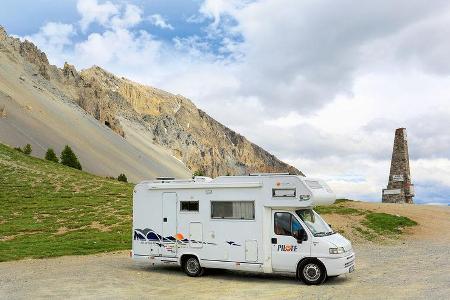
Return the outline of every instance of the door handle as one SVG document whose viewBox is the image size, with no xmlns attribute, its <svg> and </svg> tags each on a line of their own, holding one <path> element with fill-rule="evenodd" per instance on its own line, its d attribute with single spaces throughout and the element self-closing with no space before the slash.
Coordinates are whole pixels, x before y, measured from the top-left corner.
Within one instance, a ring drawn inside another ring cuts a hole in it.
<svg viewBox="0 0 450 300">
<path fill-rule="evenodd" d="M 271 238 L 271 243 L 273 244 L 277 244 L 277 238 Z"/>
<path fill-rule="evenodd" d="M 167 218 L 165 216 L 163 219 L 163 222 L 167 222 Z"/>
</svg>

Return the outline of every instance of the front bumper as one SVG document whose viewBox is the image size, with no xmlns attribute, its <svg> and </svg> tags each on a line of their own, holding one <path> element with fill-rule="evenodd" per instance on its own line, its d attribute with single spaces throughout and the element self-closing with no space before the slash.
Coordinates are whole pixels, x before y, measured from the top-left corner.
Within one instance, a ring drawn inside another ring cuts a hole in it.
<svg viewBox="0 0 450 300">
<path fill-rule="evenodd" d="M 351 253 L 343 257 L 333 258 L 335 257 L 319 258 L 319 259 L 325 266 L 327 273 L 328 276 L 336 276 L 352 272 L 354 270 L 355 266 L 355 254 L 356 253 L 352 252 Z"/>
</svg>

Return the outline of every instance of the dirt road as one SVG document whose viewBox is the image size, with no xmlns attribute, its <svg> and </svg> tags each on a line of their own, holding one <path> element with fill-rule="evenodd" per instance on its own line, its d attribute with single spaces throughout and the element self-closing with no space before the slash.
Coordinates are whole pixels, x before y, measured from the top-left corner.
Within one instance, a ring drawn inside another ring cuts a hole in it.
<svg viewBox="0 0 450 300">
<path fill-rule="evenodd" d="M 299 282 L 293 276 L 254 274 L 217 270 L 208 271 L 203 278 L 188 278 L 178 267 L 150 267 L 133 263 L 126 252 L 111 253 L 98 255 L 63 257 L 51 259 L 17 261 L 0 263 L 0 299 L 57 298 L 80 298 L 113 299 L 117 298 L 138 299 L 152 298 L 165 299 L 220 299 L 251 298 L 263 299 L 376 299 L 448 299 L 450 292 L 450 209 L 438 207 L 389 205 L 357 204 L 360 208 L 387 210 L 392 213 L 397 212 L 415 219 L 419 224 L 410 234 L 401 240 L 382 245 L 371 243 L 354 244 L 357 257 L 355 273 L 331 279 L 319 286 L 307 286 Z"/>
<path fill-rule="evenodd" d="M 412 298 L 441 299 L 450 296 L 450 281 L 449 264 L 450 251 L 448 245 L 435 243 L 406 240 L 405 244 L 386 246 L 356 246 L 357 260 L 357 270 L 352 274 L 329 280 L 321 286 L 306 286 L 289 276 L 254 274 L 217 270 L 208 271 L 203 278 L 189 278 L 176 267 L 149 267 L 135 264 L 127 257 L 127 253 L 121 253 L 10 262 L 0 263 L 0 299 L 56 298 L 101 298 L 106 299 L 119 298 L 198 299 L 262 298 L 285 299 L 378 298 Z"/>
</svg>

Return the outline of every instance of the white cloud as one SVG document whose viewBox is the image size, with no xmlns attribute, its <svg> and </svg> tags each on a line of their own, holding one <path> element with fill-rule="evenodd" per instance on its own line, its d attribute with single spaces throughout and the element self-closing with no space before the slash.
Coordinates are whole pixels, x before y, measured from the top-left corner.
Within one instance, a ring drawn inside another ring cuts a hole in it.
<svg viewBox="0 0 450 300">
<path fill-rule="evenodd" d="M 101 4 L 96 0 L 78 0 L 77 5 L 77 9 L 81 16 L 80 27 L 85 32 L 91 23 L 96 22 L 100 24 L 105 26 L 110 22 L 110 18 L 115 15 L 119 12 L 119 7 L 111 2 L 107 1 Z"/>
<path fill-rule="evenodd" d="M 174 30 L 174 27 L 169 23 L 167 21 L 164 17 L 158 14 L 154 14 L 150 16 L 148 18 L 151 23 L 152 24 L 163 29 L 167 29 Z"/>
<path fill-rule="evenodd" d="M 142 67 L 144 63 L 148 67 L 154 64 L 159 55 L 161 43 L 153 39 L 151 35 L 144 31 L 140 31 L 135 33 L 125 29 L 118 29 L 114 30 L 109 30 L 102 33 L 91 33 L 86 40 L 75 45 L 74 54 L 74 59 L 77 65 L 85 68 L 95 64 L 106 68 L 111 71 L 120 74 L 127 74 L 134 78 L 138 75 L 143 75 L 140 70 L 144 71 Z M 152 76 L 158 76 L 157 72 Z"/>
<path fill-rule="evenodd" d="M 138 24 L 142 21 L 142 11 L 138 6 L 131 4 L 115 4 L 109 1 L 100 4 L 97 0 L 78 0 L 77 5 L 77 9 L 81 16 L 79 23 L 82 31 L 85 32 L 92 23 L 97 23 L 102 26 L 109 29 L 128 28 L 132 27 Z"/>
</svg>

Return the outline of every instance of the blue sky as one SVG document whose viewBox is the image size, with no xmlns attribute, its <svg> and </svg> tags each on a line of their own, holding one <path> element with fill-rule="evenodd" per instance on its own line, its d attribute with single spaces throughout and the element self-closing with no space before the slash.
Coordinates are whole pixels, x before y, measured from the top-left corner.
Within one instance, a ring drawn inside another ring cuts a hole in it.
<svg viewBox="0 0 450 300">
<path fill-rule="evenodd" d="M 188 97 L 215 118 L 309 175 L 326 178 L 340 197 L 380 201 L 382 188 L 386 187 L 395 128 L 407 127 L 409 139 L 412 179 L 416 186 L 416 202 L 449 203 L 450 197 L 450 50 L 450 5 L 448 1 L 400 0 L 394 2 L 386 0 L 360 3 L 348 0 L 196 0 L 106 1 L 98 0 L 38 1 L 2 1 L 0 23 L 9 33 L 34 42 L 47 54 L 51 63 L 62 66 L 66 60 L 80 69 L 98 65 L 116 74 Z"/>
<path fill-rule="evenodd" d="M 0 11 L 0 18 L 4 27 L 18 35 L 26 35 L 34 33 L 37 29 L 47 22 L 56 21 L 64 23 L 75 23 L 79 21 L 80 15 L 76 8 L 77 6 L 77 0 L 66 0 L 62 1 L 48 0 L 43 1 L 17 0 L 6 0 L 2 2 L 2 8 Z M 186 20 L 191 16 L 197 14 L 202 2 L 198 1 L 172 0 L 158 0 L 146 1 L 142 0 L 140 1 L 111 1 L 114 3 L 129 3 L 139 6 L 143 11 L 145 15 L 162 14 L 177 28 L 175 32 L 156 30 L 159 36 L 169 39 L 177 35 L 187 35 L 200 33 L 202 24 L 190 23 Z M 145 28 L 145 25 L 142 24 L 136 28 Z M 20 13 L 17 12 L 20 8 Z"/>
</svg>

